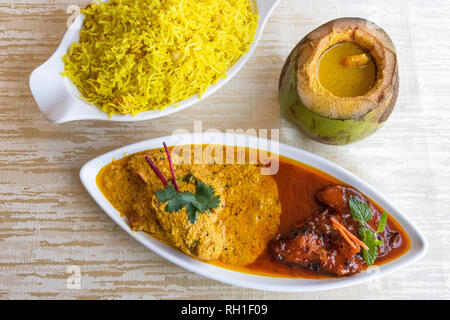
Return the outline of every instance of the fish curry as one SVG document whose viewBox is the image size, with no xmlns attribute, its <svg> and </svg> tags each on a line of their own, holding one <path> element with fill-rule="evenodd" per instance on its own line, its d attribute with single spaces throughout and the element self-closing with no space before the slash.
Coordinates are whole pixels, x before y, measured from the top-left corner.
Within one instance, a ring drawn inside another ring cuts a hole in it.
<svg viewBox="0 0 450 320">
<path fill-rule="evenodd" d="M 97 176 L 97 184 L 108 201 L 127 219 L 132 230 L 145 232 L 188 255 L 200 260 L 237 271 L 268 276 L 314 278 L 337 276 L 346 276 L 358 273 L 373 264 L 383 264 L 403 254 L 409 249 L 410 241 L 401 226 L 375 203 L 356 190 L 323 172 L 293 160 L 280 156 L 278 173 L 271 175 L 261 175 L 262 164 L 258 162 L 254 164 L 173 163 L 168 147 L 140 152 L 112 162 L 104 167 Z M 173 177 L 171 182 L 165 177 Z"/>
</svg>

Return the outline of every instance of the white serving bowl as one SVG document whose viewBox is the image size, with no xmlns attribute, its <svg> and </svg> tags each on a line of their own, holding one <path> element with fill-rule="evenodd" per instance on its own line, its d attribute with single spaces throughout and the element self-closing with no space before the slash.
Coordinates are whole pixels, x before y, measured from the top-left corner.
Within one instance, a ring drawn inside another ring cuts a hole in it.
<svg viewBox="0 0 450 320">
<path fill-rule="evenodd" d="M 166 116 L 176 112 L 181 111 L 193 105 L 201 100 L 195 95 L 166 108 L 164 110 L 148 111 L 142 112 L 133 117 L 132 115 L 115 115 L 111 118 L 105 113 L 99 110 L 95 105 L 91 104 L 80 98 L 80 94 L 78 90 L 69 79 L 61 76 L 61 74 L 64 70 L 64 65 L 61 59 L 66 53 L 70 47 L 72 43 L 79 40 L 79 34 L 82 27 L 83 15 L 80 15 L 71 25 L 64 36 L 59 46 L 52 56 L 43 64 L 34 70 L 30 77 L 30 88 L 33 96 L 37 104 L 41 111 L 49 121 L 56 123 L 60 123 L 77 120 L 86 120 L 91 119 L 111 121 L 120 121 L 129 122 L 154 119 Z M 210 86 L 205 92 L 201 98 L 203 99 L 209 96 L 220 88 L 233 78 L 248 60 L 253 53 L 261 37 L 264 28 L 269 17 L 273 10 L 280 0 L 252 0 L 253 3 L 259 16 L 258 24 L 253 42 L 249 51 L 238 60 L 227 72 L 227 77 L 221 79 L 215 84 Z"/>
<path fill-rule="evenodd" d="M 188 270 L 218 281 L 238 286 L 262 290 L 286 292 L 303 292 L 325 290 L 350 286 L 378 278 L 382 276 L 395 271 L 415 261 L 424 255 L 427 249 L 427 242 L 421 233 L 406 216 L 393 203 L 355 175 L 335 164 L 323 158 L 303 150 L 284 144 L 277 144 L 264 139 L 243 135 L 215 133 L 195 134 L 175 135 L 148 140 L 123 147 L 100 156 L 86 163 L 80 171 L 80 177 L 83 184 L 89 193 L 101 208 L 126 232 L 149 249 L 173 263 Z M 111 205 L 101 192 L 96 183 L 96 178 L 101 168 L 112 161 L 134 153 L 150 149 L 161 148 L 164 140 L 168 145 L 205 144 L 214 144 L 234 146 L 245 146 L 277 153 L 319 169 L 356 188 L 374 201 L 387 211 L 403 228 L 410 238 L 411 246 L 409 250 L 401 256 L 383 265 L 363 271 L 359 274 L 347 277 L 322 279 L 308 279 L 262 276 L 243 273 L 226 269 L 199 261 L 188 256 L 155 239 L 146 233 L 131 230 L 125 218 Z"/>
</svg>

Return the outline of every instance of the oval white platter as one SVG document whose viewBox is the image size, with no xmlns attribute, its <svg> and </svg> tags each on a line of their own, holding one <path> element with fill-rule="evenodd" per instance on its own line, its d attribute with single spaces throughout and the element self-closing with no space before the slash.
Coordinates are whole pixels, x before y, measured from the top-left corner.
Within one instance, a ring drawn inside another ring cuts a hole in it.
<svg viewBox="0 0 450 320">
<path fill-rule="evenodd" d="M 78 90 L 67 77 L 60 76 L 64 69 L 64 65 L 61 59 L 66 53 L 70 47 L 72 43 L 79 40 L 79 35 L 83 22 L 83 15 L 80 15 L 71 25 L 64 36 L 59 46 L 52 56 L 43 64 L 34 70 L 30 77 L 29 83 L 32 94 L 39 108 L 48 120 L 54 123 L 62 123 L 77 120 L 87 120 L 92 119 L 110 121 L 119 121 L 130 122 L 160 118 L 185 109 L 200 101 L 197 95 L 191 97 L 166 108 L 160 111 L 159 110 L 142 112 L 133 117 L 132 115 L 115 115 L 109 118 L 108 114 L 102 112 L 94 105 L 90 104 L 81 98 Z M 209 87 L 205 92 L 201 98 L 204 99 L 212 94 L 224 85 L 235 76 L 248 60 L 253 53 L 261 37 L 263 30 L 270 15 L 280 0 L 251 0 L 259 16 L 258 24 L 253 42 L 249 51 L 238 60 L 227 72 L 227 77 L 221 79 L 215 84 Z"/>
<path fill-rule="evenodd" d="M 152 139 L 123 147 L 100 156 L 86 163 L 80 171 L 80 177 L 83 184 L 91 196 L 104 211 L 126 232 L 149 249 L 173 263 L 188 270 L 212 279 L 237 286 L 262 290 L 286 292 L 306 292 L 332 289 L 354 285 L 377 278 L 397 270 L 415 261 L 423 256 L 427 249 L 427 242 L 421 233 L 406 216 L 390 201 L 365 182 L 353 174 L 337 165 L 323 158 L 298 148 L 256 137 L 234 134 L 212 133 L 197 133 L 168 136 Z M 370 269 L 349 277 L 322 279 L 318 280 L 314 279 L 284 278 L 261 276 L 237 272 L 226 269 L 199 261 L 187 256 L 143 232 L 136 232 L 131 230 L 126 220 L 107 200 L 96 185 L 96 177 L 100 169 L 112 161 L 134 153 L 150 149 L 161 148 L 164 140 L 168 145 L 205 144 L 214 144 L 234 146 L 245 146 L 268 151 L 285 156 L 319 169 L 356 188 L 374 201 L 387 211 L 404 228 L 411 240 L 411 247 L 406 253 L 394 260 L 375 268 Z"/>
</svg>

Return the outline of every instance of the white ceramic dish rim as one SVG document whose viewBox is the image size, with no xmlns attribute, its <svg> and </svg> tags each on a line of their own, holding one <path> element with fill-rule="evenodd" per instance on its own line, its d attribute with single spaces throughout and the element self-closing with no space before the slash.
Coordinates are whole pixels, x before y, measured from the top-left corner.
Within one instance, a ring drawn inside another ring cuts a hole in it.
<svg viewBox="0 0 450 320">
<path fill-rule="evenodd" d="M 350 277 L 323 279 L 307 279 L 268 277 L 236 272 L 199 261 L 189 257 L 144 233 L 132 231 L 129 227 L 124 217 L 120 217 L 120 213 L 108 202 L 96 185 L 96 177 L 101 168 L 112 161 L 137 152 L 161 147 L 164 140 L 169 145 L 202 144 L 218 144 L 234 146 L 248 146 L 264 150 L 275 150 L 269 148 L 271 141 L 264 139 L 245 135 L 216 133 L 175 135 L 156 138 L 129 145 L 104 154 L 86 163 L 81 169 L 80 178 L 87 191 L 102 209 L 123 229 L 135 239 L 152 251 L 171 262 L 181 267 L 206 277 L 232 285 L 262 290 L 285 292 L 306 292 L 326 290 L 345 287 L 358 284 L 375 279 L 395 271 L 419 259 L 426 253 L 428 245 L 422 234 L 407 217 L 390 201 L 365 182 L 350 172 L 323 158 L 306 151 L 285 144 L 279 143 L 279 154 L 304 163 L 323 171 L 356 188 L 369 197 L 390 213 L 409 235 L 411 242 L 411 248 L 404 254 L 391 262 Z"/>
<path fill-rule="evenodd" d="M 29 83 L 32 94 L 39 108 L 48 120 L 54 123 L 61 123 L 78 120 L 97 120 L 131 122 L 160 118 L 185 109 L 205 99 L 219 89 L 234 77 L 246 63 L 254 52 L 261 37 L 265 26 L 269 17 L 280 0 L 251 0 L 256 6 L 259 17 L 258 24 L 255 34 L 254 40 L 251 45 L 250 50 L 237 61 L 227 72 L 227 77 L 221 79 L 215 84 L 211 86 L 206 90 L 201 99 L 196 95 L 179 102 L 160 111 L 148 111 L 142 112 L 133 117 L 132 115 L 115 115 L 110 118 L 106 113 L 102 112 L 95 106 L 82 99 L 78 90 L 69 79 L 61 76 L 61 74 L 64 70 L 64 66 L 61 59 L 70 47 L 73 42 L 78 41 L 83 19 L 82 15 L 78 16 L 66 32 L 58 48 L 48 60 L 32 72 Z"/>
</svg>

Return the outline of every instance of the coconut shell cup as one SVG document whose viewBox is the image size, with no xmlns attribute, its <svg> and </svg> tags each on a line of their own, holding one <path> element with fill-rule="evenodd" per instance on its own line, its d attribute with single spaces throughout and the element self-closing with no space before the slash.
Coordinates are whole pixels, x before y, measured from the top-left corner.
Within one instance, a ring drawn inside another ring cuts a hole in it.
<svg viewBox="0 0 450 320">
<path fill-rule="evenodd" d="M 279 81 L 279 103 L 283 114 L 292 123 L 298 126 L 306 135 L 319 142 L 335 145 L 343 145 L 359 141 L 372 134 L 383 125 L 393 111 L 397 99 L 399 86 L 398 67 L 396 53 L 394 45 L 386 32 L 372 22 L 358 18 L 340 18 L 326 23 L 314 30 L 302 39 L 292 51 L 284 64 Z M 335 96 L 321 85 L 318 76 L 318 67 L 321 56 L 325 51 L 333 46 L 343 42 L 353 42 L 370 54 L 376 63 L 377 72 L 374 84 L 364 95 L 353 97 L 339 97 Z"/>
</svg>

